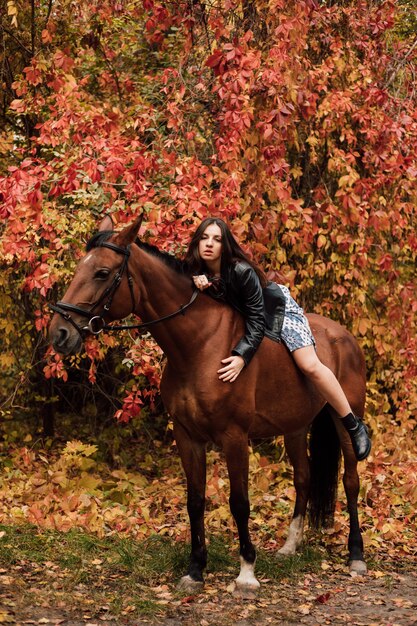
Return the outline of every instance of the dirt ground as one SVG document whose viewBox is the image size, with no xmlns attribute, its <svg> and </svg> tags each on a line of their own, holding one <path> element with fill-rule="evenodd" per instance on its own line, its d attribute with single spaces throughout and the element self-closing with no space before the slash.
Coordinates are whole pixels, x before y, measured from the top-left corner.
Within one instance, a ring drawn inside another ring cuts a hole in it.
<svg viewBox="0 0 417 626">
<path fill-rule="evenodd" d="M 417 626 L 417 569 L 408 568 L 405 572 L 391 571 L 371 571 L 365 576 L 351 577 L 343 567 L 334 572 L 331 565 L 318 573 L 303 575 L 299 580 L 277 583 L 263 579 L 261 590 L 257 596 L 245 599 L 233 595 L 231 578 L 223 579 L 219 574 L 208 575 L 204 592 L 195 595 L 182 597 L 167 584 L 153 590 L 161 610 L 157 616 L 136 620 L 126 616 L 116 618 L 109 613 L 109 606 L 93 607 L 88 599 L 89 590 L 81 585 L 72 599 L 71 606 L 52 606 L 46 599 L 45 589 L 30 589 L 31 595 L 19 593 L 19 585 L 11 585 L 6 573 L 0 575 L 1 592 L 0 623 L 21 625 L 30 624 L 52 624 L 68 626 L 142 626 L 146 625 L 175 626 L 250 626 L 267 624 L 316 626 L 328 624 L 332 626 L 350 624 L 356 626 Z"/>
</svg>

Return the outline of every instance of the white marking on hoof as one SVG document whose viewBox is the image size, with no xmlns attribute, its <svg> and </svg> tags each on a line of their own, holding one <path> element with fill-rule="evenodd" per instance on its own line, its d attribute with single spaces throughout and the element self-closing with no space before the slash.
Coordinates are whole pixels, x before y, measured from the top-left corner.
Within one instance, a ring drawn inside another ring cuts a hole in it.
<svg viewBox="0 0 417 626">
<path fill-rule="evenodd" d="M 240 559 L 241 567 L 239 575 L 235 581 L 235 586 L 234 593 L 243 597 L 247 596 L 248 593 L 251 596 L 258 591 L 260 587 L 260 583 L 256 578 L 254 574 L 254 568 L 255 564 L 246 562 L 241 556 Z"/>
<path fill-rule="evenodd" d="M 349 562 L 349 570 L 350 574 L 354 576 L 361 575 L 361 576 L 367 574 L 367 566 L 365 562 L 361 560 L 353 560 Z"/>
<path fill-rule="evenodd" d="M 291 521 L 289 528 L 288 536 L 284 545 L 280 550 L 276 553 L 281 556 L 286 556 L 295 555 L 297 550 L 302 543 L 303 539 L 304 517 L 305 516 L 299 515 Z"/>
<path fill-rule="evenodd" d="M 193 592 L 197 592 L 204 587 L 204 581 L 197 581 L 193 579 L 188 575 L 184 575 L 180 580 L 177 586 L 178 591 L 179 590 Z"/>
</svg>

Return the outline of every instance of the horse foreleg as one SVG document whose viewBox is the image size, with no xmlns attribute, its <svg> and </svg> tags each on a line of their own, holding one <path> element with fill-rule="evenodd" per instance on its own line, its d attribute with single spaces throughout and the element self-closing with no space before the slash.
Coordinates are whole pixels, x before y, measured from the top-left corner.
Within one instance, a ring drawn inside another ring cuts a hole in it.
<svg viewBox="0 0 417 626">
<path fill-rule="evenodd" d="M 343 483 L 346 495 L 350 526 L 348 542 L 349 558 L 348 560 L 350 572 L 362 575 L 367 574 L 367 567 L 364 560 L 363 549 L 363 542 L 359 523 L 358 512 L 359 478 L 357 470 L 357 461 L 353 451 L 349 437 L 340 421 L 336 418 L 335 422 L 341 443 L 344 459 L 344 466 Z"/>
<path fill-rule="evenodd" d="M 247 434 L 235 430 L 225 434 L 222 442 L 227 464 L 230 483 L 230 495 L 229 502 L 231 511 L 237 526 L 240 545 L 240 572 L 235 582 L 237 591 L 244 594 L 255 591 L 261 586 L 254 574 L 254 569 L 256 558 L 256 551 L 250 539 L 248 524 L 250 511 L 248 492 L 249 455 Z"/>
<path fill-rule="evenodd" d="M 204 515 L 205 505 L 206 465 L 206 448 L 205 444 L 192 440 L 183 427 L 178 424 L 174 424 L 174 435 L 187 480 L 187 508 L 190 522 L 191 536 L 191 554 L 187 574 L 180 579 L 179 588 L 193 591 L 204 585 L 203 572 L 207 563 L 207 553 L 205 541 Z"/>
<path fill-rule="evenodd" d="M 307 451 L 307 429 L 295 433 L 284 436 L 285 447 L 294 472 L 294 484 L 296 492 L 296 499 L 294 511 L 287 538 L 284 544 L 277 554 L 283 556 L 294 555 L 302 543 L 303 539 L 305 516 L 308 502 L 310 479 L 309 461 Z"/>
</svg>

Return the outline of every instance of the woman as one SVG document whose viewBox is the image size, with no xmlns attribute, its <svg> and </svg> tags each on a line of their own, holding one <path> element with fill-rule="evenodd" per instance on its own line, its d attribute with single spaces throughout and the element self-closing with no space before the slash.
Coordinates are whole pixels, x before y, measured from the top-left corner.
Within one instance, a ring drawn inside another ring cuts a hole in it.
<svg viewBox="0 0 417 626">
<path fill-rule="evenodd" d="M 232 351 L 231 355 L 220 362 L 224 365 L 218 371 L 220 381 L 233 383 L 244 367 L 248 365 L 265 335 L 277 339 L 277 333 L 287 347 L 300 370 L 314 383 L 321 394 L 338 414 L 350 436 L 357 460 L 363 460 L 368 456 L 371 446 L 367 428 L 353 413 L 346 397 L 335 375 L 317 358 L 314 339 L 306 317 L 285 286 L 268 283 L 264 274 L 246 255 L 233 236 L 225 222 L 221 218 L 209 217 L 202 221 L 192 237 L 185 259 L 186 265 L 197 288 L 216 298 L 226 301 L 243 314 L 245 322 L 245 334 Z"/>
</svg>

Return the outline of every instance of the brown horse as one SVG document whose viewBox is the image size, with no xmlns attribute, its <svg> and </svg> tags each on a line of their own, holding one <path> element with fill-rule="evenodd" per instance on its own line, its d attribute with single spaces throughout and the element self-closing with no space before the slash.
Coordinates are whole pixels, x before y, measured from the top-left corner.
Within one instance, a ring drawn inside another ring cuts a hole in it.
<svg viewBox="0 0 417 626">
<path fill-rule="evenodd" d="M 256 553 L 248 532 L 249 505 L 248 492 L 248 440 L 283 435 L 287 452 L 294 469 L 296 496 L 295 508 L 287 540 L 279 553 L 286 555 L 294 554 L 302 540 L 304 519 L 309 501 L 311 520 L 318 525 L 324 522 L 334 513 L 341 447 L 344 457 L 344 481 L 350 519 L 349 550 L 350 570 L 359 573 L 366 573 L 357 507 L 359 484 L 356 461 L 347 432 L 316 390 L 298 370 L 285 346 L 265 338 L 250 364 L 233 383 L 220 382 L 217 372 L 221 358 L 226 358 L 244 331 L 244 321 L 236 311 L 202 293 L 193 292 L 192 281 L 181 269 L 181 263 L 173 257 L 137 240 L 140 219 L 119 233 L 111 232 L 111 220 L 104 217 L 98 233 L 87 247 L 88 253 L 80 262 L 74 277 L 62 301 L 53 307 L 56 312 L 50 324 L 50 339 L 56 351 L 67 355 L 79 351 L 85 334 L 100 332 L 109 323 L 134 313 L 140 317 L 168 358 L 161 382 L 161 396 L 174 422 L 174 434 L 187 480 L 187 504 L 191 528 L 191 554 L 188 572 L 181 580 L 182 587 L 191 588 L 202 584 L 206 558 L 204 519 L 206 471 L 206 446 L 210 441 L 222 448 L 226 459 L 230 481 L 230 506 L 239 534 L 241 569 L 235 585 L 242 590 L 252 590 L 260 586 L 254 575 Z M 352 335 L 334 321 L 312 314 L 308 316 L 317 345 L 318 357 L 337 375 L 355 415 L 363 415 L 365 396 L 365 370 L 362 352 Z M 311 428 L 309 450 L 307 435 Z"/>
</svg>

